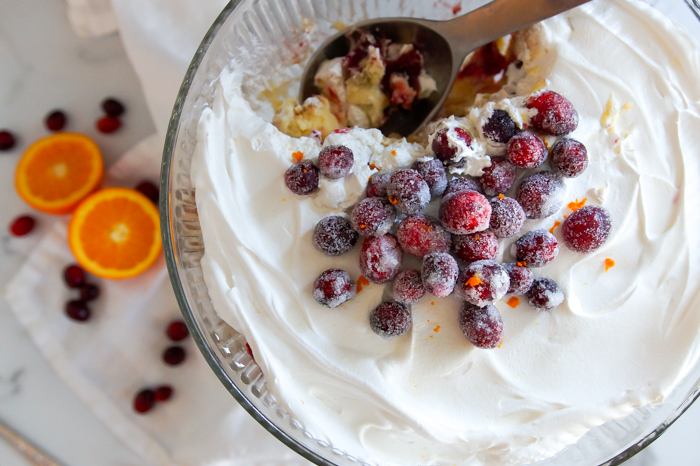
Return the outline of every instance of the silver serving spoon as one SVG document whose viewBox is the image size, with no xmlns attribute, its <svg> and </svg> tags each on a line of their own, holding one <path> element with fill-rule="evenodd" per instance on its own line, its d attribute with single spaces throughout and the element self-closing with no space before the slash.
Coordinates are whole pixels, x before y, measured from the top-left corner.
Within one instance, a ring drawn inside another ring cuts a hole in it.
<svg viewBox="0 0 700 466">
<path fill-rule="evenodd" d="M 349 33 L 360 28 L 367 30 L 378 38 L 385 37 L 399 43 L 414 43 L 423 54 L 426 72 L 436 80 L 437 92 L 433 92 L 429 98 L 415 101 L 411 110 L 400 109 L 392 113 L 380 129 L 387 135 L 396 133 L 407 136 L 417 131 L 434 118 L 448 96 L 463 62 L 467 55 L 481 46 L 506 35 L 586 3 L 591 0 L 495 0 L 469 13 L 448 21 L 438 21 L 409 18 L 381 18 L 359 22 L 330 37 L 311 57 L 302 76 L 300 94 L 301 101 L 320 92 L 314 84 L 314 76 L 323 61 L 346 55 L 350 50 Z"/>
</svg>

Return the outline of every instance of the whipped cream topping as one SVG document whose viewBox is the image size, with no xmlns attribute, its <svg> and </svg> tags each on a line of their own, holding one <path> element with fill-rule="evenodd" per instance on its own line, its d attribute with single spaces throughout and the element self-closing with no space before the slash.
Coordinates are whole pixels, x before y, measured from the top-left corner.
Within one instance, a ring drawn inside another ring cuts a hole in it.
<svg viewBox="0 0 700 466">
<path fill-rule="evenodd" d="M 390 285 L 367 285 L 355 298 L 332 310 L 315 303 L 311 292 L 314 279 L 325 269 L 340 268 L 359 278 L 359 246 L 341 257 L 326 257 L 314 249 L 310 236 L 317 221 L 348 207 L 364 195 L 350 178 L 329 202 L 319 200 L 330 187 L 324 185 L 314 199 L 296 197 L 285 188 L 283 176 L 297 150 L 316 158 L 320 145 L 312 138 L 289 138 L 254 111 L 241 90 L 241 76 L 235 72 L 222 75 L 212 107 L 201 114 L 192 174 L 206 251 L 201 263 L 212 303 L 222 318 L 245 335 L 277 401 L 317 437 L 374 465 L 521 465 L 547 458 L 574 442 L 590 428 L 630 413 L 634 408 L 661 401 L 698 360 L 700 249 L 692 239 L 700 225 L 700 213 L 693 201 L 700 189 L 700 160 L 696 155 L 700 140 L 700 61 L 691 39 L 653 9 L 635 0 L 596 1 L 541 24 L 542 40 L 557 53 L 545 75 L 551 89 L 571 99 L 580 114 L 580 125 L 572 136 L 586 144 L 591 159 L 586 173 L 567 181 L 569 200 L 588 198 L 588 204 L 601 204 L 610 211 L 613 227 L 609 241 L 595 253 L 577 254 L 562 246 L 558 258 L 534 274 L 554 279 L 562 288 L 566 300 L 553 312 L 537 312 L 523 298 L 516 309 L 498 301 L 506 332 L 500 349 L 478 350 L 465 339 L 456 320 L 460 301 L 455 295 L 444 298 L 427 297 L 412 307 L 413 327 L 406 335 L 388 342 L 371 332 L 368 313 L 389 295 Z M 366 158 L 387 171 L 392 157 L 378 137 L 365 134 L 371 147 Z M 611 91 L 622 106 L 613 126 L 600 126 Z M 550 227 L 572 211 L 564 207 L 548 219 L 527 221 L 523 231 Z M 514 238 L 501 241 L 502 261 L 513 261 L 509 251 Z M 422 151 L 401 141 L 408 161 Z M 420 261 L 406 253 L 404 268 L 420 268 Z M 352 144 L 351 136 L 331 135 L 333 143 Z M 358 183 L 370 172 L 352 169 Z M 614 258 L 616 265 L 605 273 L 605 258 Z M 553 230 L 561 242 L 560 227 Z"/>
</svg>

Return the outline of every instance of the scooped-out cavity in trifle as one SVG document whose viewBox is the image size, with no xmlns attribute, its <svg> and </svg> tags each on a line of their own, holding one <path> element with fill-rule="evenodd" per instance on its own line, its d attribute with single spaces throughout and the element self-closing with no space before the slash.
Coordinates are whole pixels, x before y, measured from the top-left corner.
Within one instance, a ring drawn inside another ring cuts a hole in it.
<svg viewBox="0 0 700 466">
<path fill-rule="evenodd" d="M 318 96 L 304 102 L 280 102 L 275 116 L 243 91 L 245 76 L 240 70 L 222 73 L 213 104 L 202 112 L 191 171 L 205 246 L 202 268 L 216 313 L 246 338 L 277 402 L 316 437 L 373 465 L 523 465 L 550 458 L 596 426 L 631 413 L 635 408 L 663 401 L 696 362 L 700 321 L 695 294 L 700 278 L 695 266 L 700 253 L 687 236 L 700 217 L 689 201 L 700 173 L 693 140 L 700 127 L 696 78 L 700 69 L 690 38 L 651 8 L 635 0 L 596 1 L 486 46 L 470 56 L 439 119 L 410 140 L 386 137 L 377 129 L 388 108 L 422 96 L 431 78 L 415 69 L 387 74 L 387 54 L 415 53 L 410 43 L 391 48 L 360 34 L 357 56 L 322 65 Z M 347 100 L 348 88 L 357 98 L 358 83 L 374 83 L 363 90 L 368 100 Z"/>
</svg>

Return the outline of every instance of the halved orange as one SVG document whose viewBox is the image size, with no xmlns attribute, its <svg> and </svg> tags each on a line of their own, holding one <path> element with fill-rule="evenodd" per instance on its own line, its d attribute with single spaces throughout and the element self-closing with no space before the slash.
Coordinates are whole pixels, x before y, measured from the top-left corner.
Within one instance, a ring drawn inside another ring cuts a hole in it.
<svg viewBox="0 0 700 466">
<path fill-rule="evenodd" d="M 85 135 L 73 133 L 59 133 L 38 140 L 27 149 L 18 163 L 15 175 L 15 186 L 20 197 L 32 207 L 40 211 L 52 214 L 66 214 L 72 212 L 82 200 L 99 186 L 103 175 L 103 162 L 101 153 L 94 141 Z"/>
<path fill-rule="evenodd" d="M 107 279 L 122 279 L 134 277 L 148 269 L 159 256 L 162 248 L 158 208 L 147 197 L 135 190 L 124 188 L 107 188 L 96 192 L 85 199 L 74 212 L 70 222 L 68 236 L 69 243 L 76 260 L 84 269 L 93 274 Z"/>
</svg>

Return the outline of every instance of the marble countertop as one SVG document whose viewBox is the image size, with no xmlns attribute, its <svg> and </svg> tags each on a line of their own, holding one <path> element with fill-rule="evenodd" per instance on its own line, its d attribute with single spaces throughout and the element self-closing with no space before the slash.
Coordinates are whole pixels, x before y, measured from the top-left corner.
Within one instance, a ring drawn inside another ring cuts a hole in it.
<svg viewBox="0 0 700 466">
<path fill-rule="evenodd" d="M 32 211 L 17 196 L 13 187 L 14 169 L 20 154 L 29 142 L 47 134 L 43 124 L 44 116 L 53 108 L 61 108 L 70 116 L 69 129 L 87 134 L 98 141 L 108 165 L 134 144 L 155 131 L 145 104 L 138 80 L 116 35 L 95 39 L 81 39 L 74 35 L 66 20 L 66 6 L 63 0 L 0 0 L 0 128 L 12 129 L 21 139 L 16 149 L 0 154 L 0 286 L 4 286 L 52 221 L 51 217 L 33 213 L 39 220 L 38 231 L 26 238 L 8 240 L 5 228 L 15 216 Z M 0 418 L 67 466 L 144 466 L 144 462 L 137 457 L 106 429 L 53 372 L 13 316 L 6 303 L 0 298 Z M 639 466 L 697 466 L 700 462 L 700 403 L 696 403 L 658 441 L 627 464 Z M 122 130 L 112 135 L 100 135 L 94 128 L 94 122 L 101 115 L 100 103 L 106 96 L 116 96 L 129 107 Z M 0 439 L 0 466 L 28 466 L 26 462 Z M 679 11 L 682 2 L 663 0 L 647 0 L 666 12 Z M 679 17 L 689 27 L 700 28 L 689 10 Z"/>
</svg>

